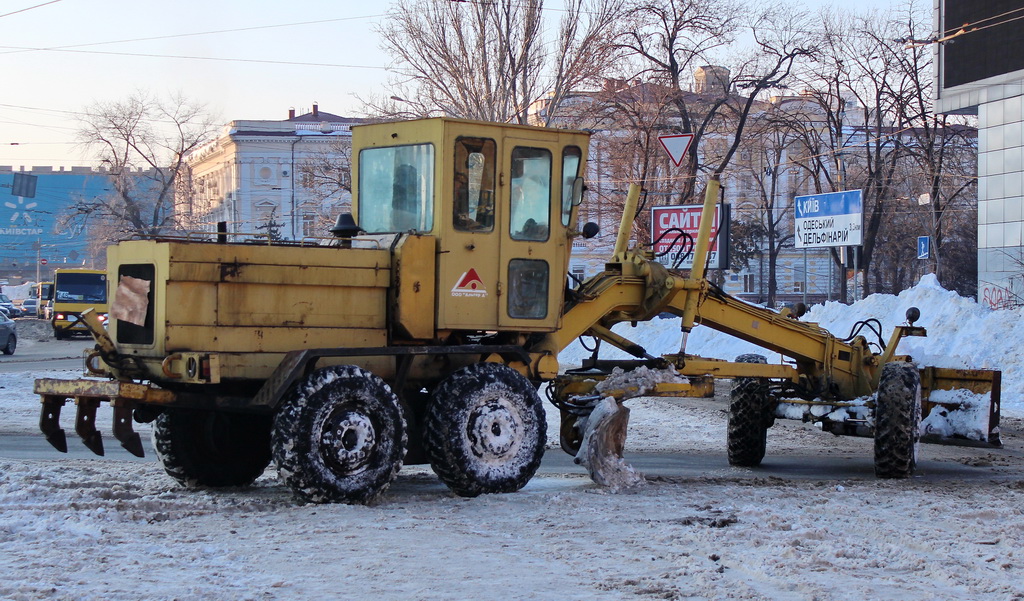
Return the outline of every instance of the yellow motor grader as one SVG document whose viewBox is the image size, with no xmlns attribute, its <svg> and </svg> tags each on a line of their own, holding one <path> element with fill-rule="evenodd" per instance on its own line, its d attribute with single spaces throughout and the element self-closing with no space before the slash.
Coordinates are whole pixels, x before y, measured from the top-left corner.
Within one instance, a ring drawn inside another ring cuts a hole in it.
<svg viewBox="0 0 1024 601">
<path fill-rule="evenodd" d="M 756 466 L 764 455 L 766 431 L 776 417 L 812 418 L 831 432 L 875 437 L 878 475 L 903 478 L 913 471 L 921 412 L 965 410 L 964 400 L 944 401 L 939 390 L 965 390 L 986 402 L 984 430 L 964 442 L 998 444 L 999 372 L 918 367 L 894 351 L 901 337 L 926 333 L 912 323 L 897 328 L 881 352 L 873 352 L 862 335 L 844 341 L 796 316 L 749 305 L 726 294 L 703 277 L 711 213 L 718 194 L 717 181 L 709 184 L 692 271 L 668 271 L 645 251 L 626 248 L 638 190 L 632 187 L 614 251 L 603 272 L 577 285 L 566 285 L 572 239 L 597 233 L 594 225 L 578 226 L 578 208 L 583 200 L 589 135 L 584 132 L 439 118 L 353 127 L 353 218 L 339 218 L 331 238 L 284 242 L 226 232 L 123 241 L 108 248 L 109 318 L 106 330 L 90 311 L 83 315 L 98 344 L 85 363 L 91 377 L 75 380 L 39 379 L 34 386 L 42 401 L 40 428 L 55 448 L 66 452 L 67 442 L 59 421 L 63 405 L 76 404 L 75 430 L 94 453 L 104 453 L 95 415 L 104 401 L 113 407 L 113 435 L 128 451 L 141 456 L 144 448 L 131 422 L 153 422 L 154 447 L 168 474 L 186 486 L 241 486 L 256 480 L 273 460 L 283 481 L 304 501 L 369 503 L 384 492 L 404 463 L 429 463 L 444 483 L 461 496 L 514 491 L 525 485 L 539 467 L 546 440 L 545 411 L 537 388 L 547 381 L 550 400 L 562 411 L 561 446 L 574 454 L 582 442 L 581 424 L 594 408 L 595 387 L 613 367 L 674 369 L 688 380 L 661 382 L 649 394 L 707 395 L 715 378 L 735 379 L 727 440 L 731 463 Z M 656 358 L 610 329 L 618 322 L 648 320 L 666 312 L 681 316 L 684 338 L 697 325 L 721 330 L 790 357 L 791 363 L 770 365 L 757 355 L 721 362 L 683 353 Z M 558 353 L 579 336 L 593 336 L 637 356 L 637 361 L 591 362 L 585 372 L 560 373 Z"/>
</svg>

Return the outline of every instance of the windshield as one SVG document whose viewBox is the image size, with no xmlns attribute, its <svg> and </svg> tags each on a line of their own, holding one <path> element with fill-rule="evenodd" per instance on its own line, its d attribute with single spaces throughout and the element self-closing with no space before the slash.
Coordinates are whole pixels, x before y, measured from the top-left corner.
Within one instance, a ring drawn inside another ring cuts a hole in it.
<svg viewBox="0 0 1024 601">
<path fill-rule="evenodd" d="M 56 300 L 64 302 L 86 302 L 105 303 L 107 299 L 106 274 L 76 273 L 61 273 L 55 277 Z"/>
<path fill-rule="evenodd" d="M 404 146 L 362 149 L 359 156 L 358 203 L 358 225 L 368 233 L 402 232 L 410 230 L 425 232 L 433 228 L 434 148 L 430 143 Z"/>
</svg>

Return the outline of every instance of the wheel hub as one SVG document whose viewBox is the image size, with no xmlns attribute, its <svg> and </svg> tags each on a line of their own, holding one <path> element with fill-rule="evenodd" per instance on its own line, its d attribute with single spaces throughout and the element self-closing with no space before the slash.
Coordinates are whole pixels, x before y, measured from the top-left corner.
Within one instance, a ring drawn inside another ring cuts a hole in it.
<svg viewBox="0 0 1024 601">
<path fill-rule="evenodd" d="M 326 463 L 339 473 L 351 473 L 360 471 L 366 467 L 372 451 L 376 444 L 376 430 L 372 421 L 364 414 L 352 411 L 342 411 L 333 415 L 326 424 L 322 432 L 319 449 Z"/>
<path fill-rule="evenodd" d="M 483 458 L 499 458 L 510 452 L 520 438 L 521 425 L 515 412 L 505 403 L 498 400 L 490 401 L 476 409 L 470 416 L 467 432 L 473 454 Z"/>
</svg>

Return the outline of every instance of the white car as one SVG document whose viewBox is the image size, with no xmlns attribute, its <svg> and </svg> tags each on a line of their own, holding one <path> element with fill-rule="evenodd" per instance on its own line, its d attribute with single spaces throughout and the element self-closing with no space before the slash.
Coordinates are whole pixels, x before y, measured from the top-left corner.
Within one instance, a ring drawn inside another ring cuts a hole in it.
<svg viewBox="0 0 1024 601">
<path fill-rule="evenodd" d="M 21 307 L 21 314 L 25 317 L 38 317 L 38 299 L 34 298 L 30 298 L 23 301 Z"/>
</svg>

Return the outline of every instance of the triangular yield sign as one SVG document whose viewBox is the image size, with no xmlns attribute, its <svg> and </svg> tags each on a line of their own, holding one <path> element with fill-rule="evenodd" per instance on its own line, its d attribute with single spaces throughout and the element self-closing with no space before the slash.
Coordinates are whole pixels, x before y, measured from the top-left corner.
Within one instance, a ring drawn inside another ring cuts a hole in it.
<svg viewBox="0 0 1024 601">
<path fill-rule="evenodd" d="M 666 135 L 658 137 L 660 143 L 669 155 L 676 167 L 680 166 L 693 139 L 694 134 L 677 134 L 675 135 Z"/>
</svg>

